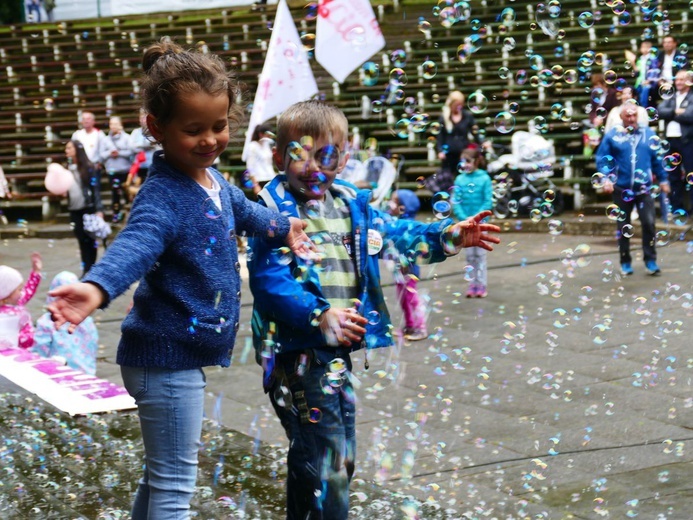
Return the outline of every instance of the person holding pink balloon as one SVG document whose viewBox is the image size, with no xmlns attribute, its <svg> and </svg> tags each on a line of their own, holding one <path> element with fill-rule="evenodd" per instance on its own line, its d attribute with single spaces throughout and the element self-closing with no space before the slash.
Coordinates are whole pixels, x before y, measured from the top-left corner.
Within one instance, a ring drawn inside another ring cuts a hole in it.
<svg viewBox="0 0 693 520">
<path fill-rule="evenodd" d="M 68 200 L 68 208 L 74 233 L 78 241 L 82 265 L 82 275 L 86 274 L 97 260 L 98 242 L 84 231 L 84 214 L 95 214 L 103 218 L 103 209 L 100 192 L 100 170 L 88 158 L 84 147 L 81 142 L 72 139 L 66 143 L 65 152 L 68 163 L 68 169 L 72 173 L 73 181 L 67 190 Z"/>
</svg>

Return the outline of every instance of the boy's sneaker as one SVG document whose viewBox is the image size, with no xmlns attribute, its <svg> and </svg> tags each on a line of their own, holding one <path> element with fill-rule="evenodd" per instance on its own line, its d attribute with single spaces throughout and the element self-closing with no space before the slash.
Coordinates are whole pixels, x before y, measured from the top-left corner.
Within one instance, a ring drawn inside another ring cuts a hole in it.
<svg viewBox="0 0 693 520">
<path fill-rule="evenodd" d="M 662 273 L 660 269 L 655 261 L 647 261 L 645 265 L 646 265 L 646 269 L 650 275 L 654 276 L 658 276 Z"/>
<path fill-rule="evenodd" d="M 629 276 L 633 274 L 633 269 L 631 263 L 622 263 L 621 266 L 621 274 L 625 276 Z"/>
<path fill-rule="evenodd" d="M 406 328 L 404 338 L 410 341 L 419 341 L 427 338 L 428 336 L 426 329 Z"/>
<path fill-rule="evenodd" d="M 486 287 L 487 286 L 482 285 L 478 285 L 480 286 L 477 286 L 475 296 L 478 298 L 485 298 L 488 294 Z"/>
<path fill-rule="evenodd" d="M 472 298 L 476 296 L 477 292 L 477 287 L 475 284 L 471 284 L 468 289 L 466 293 L 466 298 Z"/>
</svg>

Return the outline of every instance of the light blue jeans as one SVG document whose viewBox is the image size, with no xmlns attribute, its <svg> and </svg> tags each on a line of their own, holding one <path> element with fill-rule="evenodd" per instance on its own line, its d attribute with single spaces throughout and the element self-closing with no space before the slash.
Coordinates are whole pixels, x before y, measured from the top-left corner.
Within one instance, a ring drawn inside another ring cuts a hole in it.
<svg viewBox="0 0 693 520">
<path fill-rule="evenodd" d="M 202 369 L 176 370 L 122 366 L 121 371 L 125 388 L 137 403 L 145 455 L 145 470 L 138 486 L 132 509 L 132 520 L 186 520 L 190 518 L 190 502 L 195 491 L 204 404 L 205 375 Z"/>
<path fill-rule="evenodd" d="M 466 255 L 466 260 L 467 264 L 473 267 L 472 273 L 471 274 L 470 285 L 482 286 L 485 288 L 487 285 L 487 252 L 485 249 L 478 247 L 470 247 L 465 249 Z"/>
</svg>

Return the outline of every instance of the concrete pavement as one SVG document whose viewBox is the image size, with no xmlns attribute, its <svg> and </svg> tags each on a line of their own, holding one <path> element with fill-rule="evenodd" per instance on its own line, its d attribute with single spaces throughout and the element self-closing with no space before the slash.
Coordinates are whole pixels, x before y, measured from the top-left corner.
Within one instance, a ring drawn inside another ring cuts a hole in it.
<svg viewBox="0 0 693 520">
<path fill-rule="evenodd" d="M 502 243 L 489 257 L 489 296 L 484 299 L 465 299 L 464 253 L 439 265 L 423 267 L 420 291 L 429 301 L 429 339 L 369 353 L 370 370 L 363 369 L 363 354 L 356 353 L 358 457 L 356 479 L 352 486 L 353 517 L 361 518 L 532 518 L 557 519 L 626 518 L 689 519 L 693 489 L 690 484 L 693 456 L 691 320 L 693 301 L 691 232 L 685 227 L 670 228 L 658 238 L 662 277 L 648 277 L 637 252 L 634 276 L 623 278 L 619 273 L 616 246 L 607 217 L 589 218 L 565 215 L 560 226 L 514 220 L 503 223 Z M 208 388 L 207 415 L 259 442 L 286 450 L 286 439 L 261 388 L 260 371 L 253 360 L 249 326 L 251 296 L 245 281 L 242 322 L 231 368 L 207 368 Z M 79 272 L 76 240 L 67 238 L 9 238 L 7 229 L 0 244 L 0 261 L 27 272 L 31 250 L 42 252 L 47 279 L 29 307 L 35 319 L 39 316 L 50 278 L 63 268 Z M 130 300 L 126 294 L 96 316 L 101 338 L 97 375 L 120 383 L 119 369 L 114 362 L 120 322 Z M 397 321 L 401 318 L 389 274 L 383 280 L 391 312 Z M 381 492 L 396 493 L 397 502 L 383 497 Z M 282 517 L 277 512 L 262 518 Z"/>
</svg>

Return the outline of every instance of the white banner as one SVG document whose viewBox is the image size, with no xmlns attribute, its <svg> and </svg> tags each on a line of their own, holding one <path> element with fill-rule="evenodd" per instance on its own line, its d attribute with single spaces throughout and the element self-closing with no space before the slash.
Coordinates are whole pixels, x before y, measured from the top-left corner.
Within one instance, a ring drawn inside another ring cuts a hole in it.
<svg viewBox="0 0 693 520">
<path fill-rule="evenodd" d="M 146 2 L 130 0 L 59 0 L 56 4 L 53 14 L 56 20 L 65 20 L 101 17 L 108 18 L 117 15 L 123 15 L 159 12 L 167 14 L 175 11 L 221 8 L 253 4 L 252 0 L 206 0 L 202 6 L 198 0 L 150 0 Z M 42 20 L 46 20 L 45 11 L 42 11 Z M 269 4 L 276 3 L 272 0 L 268 0 Z"/>
<path fill-rule="evenodd" d="M 285 0 L 279 1 L 270 41 L 262 71 L 259 78 L 242 156 L 244 162 L 247 157 L 247 150 L 256 126 L 278 115 L 296 102 L 307 100 L 318 93 L 318 88 L 309 63 L 307 54 L 303 46 L 289 9 Z"/>
<path fill-rule="evenodd" d="M 16 348 L 0 350 L 0 375 L 70 415 L 79 415 L 137 408 L 134 400 L 123 387 L 67 366 L 60 359 L 44 358 L 27 350 Z"/>
<path fill-rule="evenodd" d="M 247 0 L 206 0 L 202 3 L 198 0 L 149 0 L 145 3 L 140 0 L 111 0 L 111 15 L 122 15 L 142 13 L 161 12 L 204 9 L 210 9 L 252 4 Z"/>
<path fill-rule="evenodd" d="M 349 74 L 385 46 L 385 41 L 373 10 L 368 0 L 320 0 L 316 28 L 316 43 L 315 52 L 316 60 L 341 84 Z"/>
</svg>

